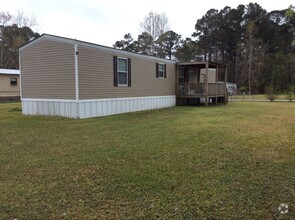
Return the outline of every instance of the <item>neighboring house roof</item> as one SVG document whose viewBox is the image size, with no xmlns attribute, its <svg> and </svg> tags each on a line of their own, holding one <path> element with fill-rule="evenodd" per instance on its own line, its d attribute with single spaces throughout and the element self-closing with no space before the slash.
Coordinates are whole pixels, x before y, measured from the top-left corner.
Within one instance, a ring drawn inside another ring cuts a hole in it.
<svg viewBox="0 0 295 220">
<path fill-rule="evenodd" d="M 140 54 L 133 52 L 126 51 L 110 47 L 92 43 L 78 40 L 64 37 L 53 35 L 43 33 L 40 37 L 39 37 L 21 46 L 19 49 L 21 51 L 26 48 L 31 46 L 41 40 L 44 39 L 52 40 L 75 45 L 75 44 L 85 46 L 91 47 L 107 51 L 112 51 L 118 53 L 122 53 L 120 54 L 128 56 L 128 54 L 130 55 L 144 57 L 149 58 L 155 60 L 164 60 L 167 62 L 176 63 L 176 61 L 162 58 L 155 57 L 153 56 Z"/>
<path fill-rule="evenodd" d="M 0 74 L 7 74 L 16 75 L 20 75 L 20 70 L 14 69 L 0 69 Z"/>
</svg>

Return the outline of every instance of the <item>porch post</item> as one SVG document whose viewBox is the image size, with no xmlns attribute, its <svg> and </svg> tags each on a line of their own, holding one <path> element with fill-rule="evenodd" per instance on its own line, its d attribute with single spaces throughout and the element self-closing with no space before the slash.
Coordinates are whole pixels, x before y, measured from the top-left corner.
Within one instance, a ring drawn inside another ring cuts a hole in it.
<svg viewBox="0 0 295 220">
<path fill-rule="evenodd" d="M 215 87 L 215 105 L 217 105 L 217 96 L 220 95 L 216 93 L 219 93 L 218 89 L 219 91 L 218 87 L 219 88 L 217 83 L 218 81 L 218 65 L 216 65 L 216 75 L 215 84 L 216 82 Z"/>
<path fill-rule="evenodd" d="M 206 62 L 206 70 L 205 85 L 205 105 L 207 108 L 208 104 L 208 65 L 209 67 L 208 62 Z"/>
<path fill-rule="evenodd" d="M 227 89 L 226 85 L 227 77 L 227 64 L 225 67 L 225 72 L 224 87 L 224 104 L 228 103 L 227 102 L 227 97 L 228 99 L 227 94 Z"/>
<path fill-rule="evenodd" d="M 175 89 L 175 93 L 177 97 L 178 94 L 178 85 L 179 81 L 178 83 L 179 75 L 179 67 L 177 63 L 176 65 L 176 69 L 175 82 L 175 86 L 176 84 Z"/>
</svg>

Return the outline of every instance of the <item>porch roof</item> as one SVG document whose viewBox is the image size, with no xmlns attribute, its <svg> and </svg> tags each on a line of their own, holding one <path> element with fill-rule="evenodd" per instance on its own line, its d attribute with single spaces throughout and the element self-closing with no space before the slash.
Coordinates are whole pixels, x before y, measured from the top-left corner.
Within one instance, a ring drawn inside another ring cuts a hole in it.
<svg viewBox="0 0 295 220">
<path fill-rule="evenodd" d="M 176 64 L 179 66 L 202 66 L 208 64 L 208 65 L 209 68 L 224 67 L 225 69 L 226 65 L 224 64 L 214 62 L 204 61 L 195 61 L 193 62 L 177 62 Z"/>
</svg>

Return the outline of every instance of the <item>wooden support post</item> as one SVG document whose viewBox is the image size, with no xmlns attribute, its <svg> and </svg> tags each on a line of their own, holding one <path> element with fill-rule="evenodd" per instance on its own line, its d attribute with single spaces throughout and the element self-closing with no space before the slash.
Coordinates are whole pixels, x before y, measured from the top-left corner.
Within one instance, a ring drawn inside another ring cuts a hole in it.
<svg viewBox="0 0 295 220">
<path fill-rule="evenodd" d="M 208 104 L 208 68 L 209 66 L 207 61 L 206 64 L 206 69 L 205 73 L 206 71 L 205 82 L 205 105 L 207 108 Z"/>
<path fill-rule="evenodd" d="M 218 83 L 218 65 L 216 65 L 216 74 L 215 78 L 216 76 L 215 81 L 216 85 L 215 86 L 215 105 L 217 105 L 217 96 L 218 94 L 216 93 L 219 93 L 218 88 L 217 81 Z"/>
<path fill-rule="evenodd" d="M 224 91 L 225 89 L 224 94 L 224 104 L 228 103 L 227 102 L 227 97 L 228 99 L 227 94 L 227 89 L 226 85 L 227 77 L 227 66 L 225 66 L 225 72 L 224 87 Z"/>
<path fill-rule="evenodd" d="M 178 83 L 179 75 L 179 67 L 180 66 L 176 65 L 176 69 L 175 82 L 175 86 L 176 84 L 175 89 L 175 93 L 177 97 L 179 91 L 178 86 L 179 81 Z"/>
</svg>

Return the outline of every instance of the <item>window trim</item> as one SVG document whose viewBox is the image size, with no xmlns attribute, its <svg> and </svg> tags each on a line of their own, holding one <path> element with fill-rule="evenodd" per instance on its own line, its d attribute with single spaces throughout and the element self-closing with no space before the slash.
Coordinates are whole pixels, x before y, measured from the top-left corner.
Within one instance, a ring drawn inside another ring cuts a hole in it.
<svg viewBox="0 0 295 220">
<path fill-rule="evenodd" d="M 156 66 L 156 78 L 165 79 L 167 78 L 167 74 L 166 72 L 167 68 L 165 63 L 158 63 L 157 61 Z M 163 69 L 161 70 L 159 70 L 159 66 L 162 65 L 163 65 Z M 158 73 L 162 73 L 163 71 L 163 76 L 159 76 L 161 75 Z"/>
<path fill-rule="evenodd" d="M 118 86 L 127 87 L 128 87 L 128 58 L 122 57 L 117 57 L 117 72 Z M 124 60 L 126 60 L 126 64 L 127 66 L 126 71 L 119 71 L 119 59 Z M 126 75 L 126 84 L 121 84 L 119 83 L 120 79 L 119 77 L 119 73 L 125 73 Z"/>
</svg>

